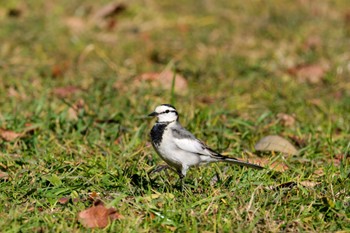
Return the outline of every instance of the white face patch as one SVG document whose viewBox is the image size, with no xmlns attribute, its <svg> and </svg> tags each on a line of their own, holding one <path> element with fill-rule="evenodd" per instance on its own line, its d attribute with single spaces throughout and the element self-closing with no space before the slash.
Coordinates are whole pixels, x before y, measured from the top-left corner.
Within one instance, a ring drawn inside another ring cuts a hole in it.
<svg viewBox="0 0 350 233">
<path fill-rule="evenodd" d="M 158 122 L 171 122 L 177 120 L 178 116 L 178 115 L 175 108 L 165 105 L 161 105 L 157 107 L 156 107 L 155 111 L 158 115 L 157 114 Z"/>
</svg>

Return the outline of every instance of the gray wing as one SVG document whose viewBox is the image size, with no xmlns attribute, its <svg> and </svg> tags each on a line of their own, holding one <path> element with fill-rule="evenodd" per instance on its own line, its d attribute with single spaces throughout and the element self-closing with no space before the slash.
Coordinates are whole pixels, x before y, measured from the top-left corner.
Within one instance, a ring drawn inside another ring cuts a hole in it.
<svg viewBox="0 0 350 233">
<path fill-rule="evenodd" d="M 213 157 L 221 157 L 218 153 L 214 151 L 207 147 L 204 143 L 199 140 L 191 133 L 178 124 L 176 127 L 170 129 L 174 138 L 174 142 L 178 148 L 193 153 L 201 155 L 205 155 Z"/>
<path fill-rule="evenodd" d="M 182 149 L 182 150 L 186 151 L 200 155 L 208 156 L 207 161 L 225 161 L 243 166 L 249 167 L 257 169 L 263 169 L 263 167 L 251 163 L 238 160 L 239 159 L 224 156 L 214 151 L 207 146 L 202 142 L 195 137 L 195 136 L 178 124 L 177 126 L 171 129 L 172 134 L 174 138 L 174 142 L 178 148 Z"/>
</svg>

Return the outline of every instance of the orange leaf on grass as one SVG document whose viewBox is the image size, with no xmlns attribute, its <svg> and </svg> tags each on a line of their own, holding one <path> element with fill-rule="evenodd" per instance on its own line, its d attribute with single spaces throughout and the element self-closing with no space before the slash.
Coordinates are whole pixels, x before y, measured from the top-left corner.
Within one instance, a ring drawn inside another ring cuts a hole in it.
<svg viewBox="0 0 350 233">
<path fill-rule="evenodd" d="M 9 130 L 1 129 L 0 127 L 0 137 L 6 141 L 10 142 L 15 140 L 24 136 L 24 133 L 17 133 L 13 131 Z"/>
<path fill-rule="evenodd" d="M 57 201 L 61 204 L 64 205 L 68 203 L 70 201 L 70 197 L 62 197 Z"/>
<path fill-rule="evenodd" d="M 65 87 L 58 87 L 53 89 L 53 94 L 57 95 L 58 97 L 63 98 L 71 95 L 81 90 L 79 87 L 73 86 L 67 86 Z"/>
<path fill-rule="evenodd" d="M 82 19 L 84 18 L 76 17 L 69 17 L 64 20 L 66 26 L 70 29 L 72 33 L 77 34 L 83 32 L 86 28 L 87 27 L 86 20 Z"/>
<path fill-rule="evenodd" d="M 319 64 L 304 64 L 302 65 L 298 65 L 288 70 L 289 73 L 297 77 L 297 79 L 301 82 L 307 82 L 312 84 L 316 84 L 321 82 L 324 78 L 325 74 L 328 70 L 326 66 Z"/>
<path fill-rule="evenodd" d="M 51 73 L 52 77 L 56 78 L 62 76 L 63 76 L 64 72 L 65 74 L 67 70 L 68 70 L 70 65 L 68 61 L 63 62 L 59 63 L 53 65 L 51 68 Z"/>
<path fill-rule="evenodd" d="M 0 180 L 7 180 L 9 177 L 8 173 L 0 171 Z"/>
<path fill-rule="evenodd" d="M 91 207 L 79 213 L 78 218 L 80 222 L 84 227 L 89 228 L 105 228 L 112 221 L 117 219 L 121 219 L 125 218 L 114 209 L 116 208 L 106 208 L 103 203 L 103 202 L 99 200 L 94 203 L 94 206 Z"/>
</svg>

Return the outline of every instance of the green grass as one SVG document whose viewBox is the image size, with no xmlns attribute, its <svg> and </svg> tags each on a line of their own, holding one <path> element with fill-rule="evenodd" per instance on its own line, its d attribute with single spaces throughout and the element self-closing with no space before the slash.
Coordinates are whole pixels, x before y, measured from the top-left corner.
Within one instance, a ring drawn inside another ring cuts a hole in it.
<svg viewBox="0 0 350 233">
<path fill-rule="evenodd" d="M 112 222 L 104 231 L 113 232 L 189 232 L 264 232 L 299 231 L 326 232 L 350 230 L 350 146 L 349 141 L 350 121 L 349 20 L 345 20 L 349 6 L 346 0 L 317 2 L 309 1 L 248 1 L 244 3 L 225 1 L 144 1 L 129 1 L 126 11 L 116 16 L 116 25 L 113 29 L 100 28 L 91 22 L 91 15 L 107 1 L 32 1 L 28 3 L 12 0 L 0 5 L 0 128 L 22 133 L 30 126 L 34 127 L 25 136 L 12 141 L 0 140 L 0 171 L 7 173 L 9 179 L 0 179 L 0 232 L 85 232 L 86 230 L 77 220 L 78 213 L 92 205 L 88 194 L 95 191 L 108 206 L 113 206 L 126 218 Z M 186 178 L 186 189 L 183 193 L 178 187 L 176 174 L 163 172 L 149 176 L 148 172 L 162 162 L 150 145 L 148 134 L 154 122 L 144 117 L 159 104 L 172 102 L 179 110 L 182 124 L 212 147 L 236 157 L 245 157 L 245 151 L 253 151 L 255 143 L 264 136 L 278 134 L 285 137 L 292 136 L 303 140 L 299 155 L 284 157 L 289 169 L 282 173 L 251 170 L 225 164 L 217 164 L 191 169 Z M 189 87 L 188 93 L 182 94 L 147 85 L 137 86 L 134 78 L 145 72 L 160 72 L 168 66 L 187 79 Z M 287 70 L 301 64 L 325 64 L 329 66 L 322 80 L 314 84 L 299 80 Z M 297 122 L 291 127 L 283 126 L 277 117 L 278 113 L 294 114 Z M 56 87 L 76 86 L 78 90 L 62 98 L 55 94 Z M 69 108 L 80 100 L 84 102 L 76 118 L 70 115 Z M 267 189 L 292 181 L 299 184 L 293 188 Z M 8 17 L 9 9 L 20 9 L 20 17 Z M 318 184 L 313 188 L 300 185 L 301 181 L 310 181 Z M 314 37 L 317 41 L 313 47 L 307 47 L 307 41 Z M 72 197 L 66 205 L 57 201 L 62 197 Z M 220 180 L 213 184 L 212 179 L 217 173 Z M 80 27 L 72 24 L 80 20 Z"/>
</svg>

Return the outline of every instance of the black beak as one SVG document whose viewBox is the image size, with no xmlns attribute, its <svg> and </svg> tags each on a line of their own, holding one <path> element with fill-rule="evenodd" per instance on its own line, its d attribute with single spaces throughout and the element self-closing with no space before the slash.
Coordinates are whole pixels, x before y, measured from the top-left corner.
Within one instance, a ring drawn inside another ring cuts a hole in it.
<svg viewBox="0 0 350 233">
<path fill-rule="evenodd" d="M 159 114 L 157 112 L 153 112 L 151 113 L 147 116 L 152 117 L 157 116 Z"/>
</svg>

